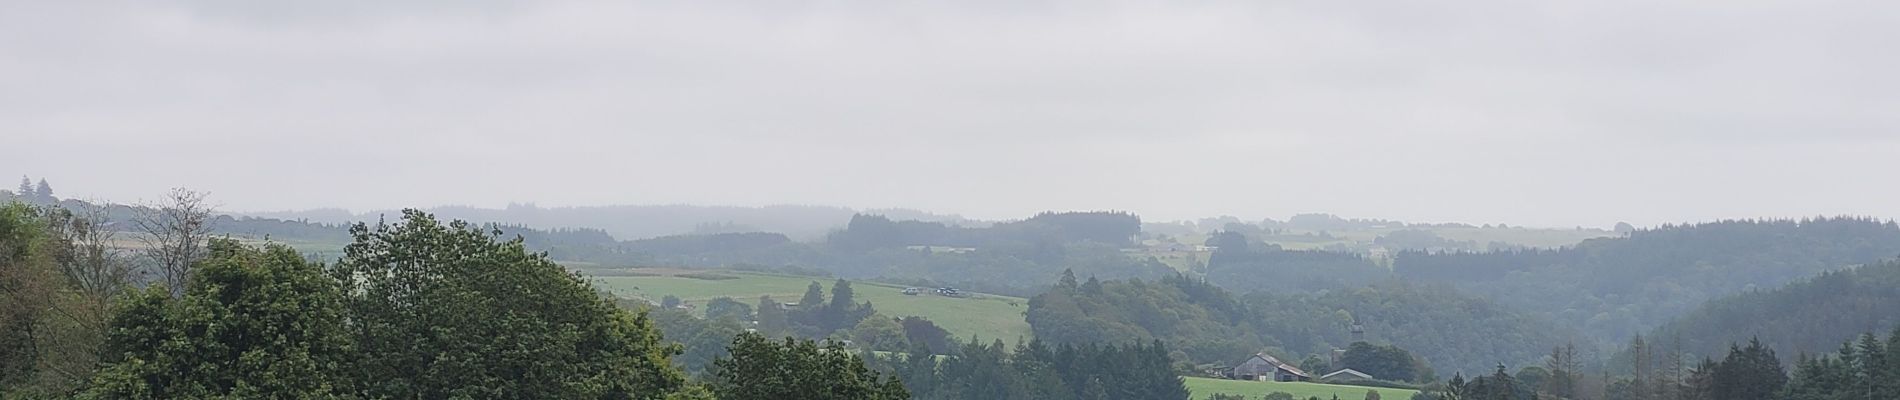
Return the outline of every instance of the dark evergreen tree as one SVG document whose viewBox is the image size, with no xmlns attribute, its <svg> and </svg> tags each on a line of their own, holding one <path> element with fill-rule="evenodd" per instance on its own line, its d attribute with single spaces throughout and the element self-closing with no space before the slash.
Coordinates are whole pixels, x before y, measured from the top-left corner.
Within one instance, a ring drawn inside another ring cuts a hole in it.
<svg viewBox="0 0 1900 400">
<path fill-rule="evenodd" d="M 23 175 L 17 189 L 17 195 L 21 200 L 30 201 L 37 199 L 34 189 L 33 183 L 29 177 Z"/>
<path fill-rule="evenodd" d="M 1759 340 L 1751 339 L 1746 347 L 1732 345 L 1728 354 L 1722 362 L 1716 366 L 1712 379 L 1712 394 L 1714 398 L 1728 400 L 1769 400 L 1774 398 L 1787 383 L 1788 378 L 1773 350 L 1763 346 Z"/>
<path fill-rule="evenodd" d="M 43 178 L 38 181 L 37 186 L 33 192 L 33 198 L 45 204 L 51 204 L 57 201 L 53 191 L 48 182 Z"/>
</svg>

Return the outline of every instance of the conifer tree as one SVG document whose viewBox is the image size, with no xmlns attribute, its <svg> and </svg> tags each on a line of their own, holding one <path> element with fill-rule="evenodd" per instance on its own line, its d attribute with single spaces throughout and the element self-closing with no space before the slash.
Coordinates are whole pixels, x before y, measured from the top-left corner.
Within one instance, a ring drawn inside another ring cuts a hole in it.
<svg viewBox="0 0 1900 400">
<path fill-rule="evenodd" d="M 31 200 L 37 198 L 34 192 L 34 187 L 32 182 L 29 177 L 23 175 L 17 189 L 17 195 L 23 200 Z"/>
<path fill-rule="evenodd" d="M 38 183 L 33 193 L 35 198 L 40 202 L 49 204 L 57 200 L 54 196 L 54 193 L 48 182 L 43 178 L 38 181 Z"/>
</svg>

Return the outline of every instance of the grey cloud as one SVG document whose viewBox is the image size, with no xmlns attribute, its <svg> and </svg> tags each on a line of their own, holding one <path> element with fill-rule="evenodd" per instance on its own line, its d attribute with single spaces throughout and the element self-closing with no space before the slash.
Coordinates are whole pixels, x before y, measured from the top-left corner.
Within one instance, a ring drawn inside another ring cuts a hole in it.
<svg viewBox="0 0 1900 400">
<path fill-rule="evenodd" d="M 1895 131 L 1900 55 L 1884 50 L 1899 10 L 1889 2 L 1348 2 L 507 2 L 293 2 L 179 1 L 171 2 L 22 2 L 0 5 L 0 131 L 9 141 L 0 169 L 48 176 L 77 192 L 128 200 L 176 185 L 202 187 L 242 210 L 337 206 L 363 209 L 442 204 L 793 203 L 915 207 L 995 219 L 1044 209 L 1117 208 L 1162 218 L 1328 211 L 1371 217 L 1558 225 L 1841 213 L 1893 216 L 1900 192 L 1872 184 L 1900 166 Z M 81 149 L 109 162 L 70 163 L 61 152 L 24 149 Z"/>
</svg>

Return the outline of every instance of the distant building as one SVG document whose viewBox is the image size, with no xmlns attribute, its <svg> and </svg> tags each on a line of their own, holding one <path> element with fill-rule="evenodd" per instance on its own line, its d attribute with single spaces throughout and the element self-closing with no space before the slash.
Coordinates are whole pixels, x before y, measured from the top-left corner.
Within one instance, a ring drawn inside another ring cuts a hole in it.
<svg viewBox="0 0 1900 400">
<path fill-rule="evenodd" d="M 1310 381 L 1312 376 L 1296 367 L 1285 363 L 1272 356 L 1261 353 L 1257 353 L 1246 361 L 1232 368 L 1229 376 L 1235 379 L 1245 380 L 1291 382 Z"/>
<path fill-rule="evenodd" d="M 1333 383 L 1371 380 L 1375 379 L 1370 375 L 1348 368 L 1323 375 L 1319 380 L 1323 382 Z"/>
</svg>

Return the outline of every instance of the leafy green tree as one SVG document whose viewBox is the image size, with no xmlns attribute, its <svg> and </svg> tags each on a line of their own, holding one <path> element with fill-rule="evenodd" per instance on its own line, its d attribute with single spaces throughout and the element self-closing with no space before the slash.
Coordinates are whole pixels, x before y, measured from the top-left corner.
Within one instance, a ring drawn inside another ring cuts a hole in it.
<svg viewBox="0 0 1900 400">
<path fill-rule="evenodd" d="M 895 319 L 878 315 L 874 315 L 864 319 L 851 329 L 851 338 L 853 345 L 859 348 L 881 351 L 904 351 L 910 347 L 903 328 Z"/>
<path fill-rule="evenodd" d="M 41 374 L 37 367 L 45 355 L 39 339 L 49 334 L 48 318 L 53 312 L 59 287 L 53 268 L 53 245 L 44 219 L 38 210 L 21 203 L 11 202 L 0 205 L 0 392 L 18 392 Z"/>
<path fill-rule="evenodd" d="M 1262 400 L 1294 400 L 1295 396 L 1290 393 L 1280 391 L 1277 391 L 1266 394 Z"/>
<path fill-rule="evenodd" d="M 1409 381 L 1420 380 L 1422 363 L 1405 350 L 1393 345 L 1375 345 L 1364 342 L 1356 342 L 1348 346 L 1341 358 L 1341 367 L 1361 371 L 1379 379 Z"/>
<path fill-rule="evenodd" d="M 763 334 L 774 336 L 782 335 L 789 332 L 790 327 L 786 310 L 769 296 L 760 296 L 757 307 L 757 320 L 756 329 Z"/>
<path fill-rule="evenodd" d="M 736 321 L 745 322 L 754 320 L 754 312 L 752 306 L 735 300 L 729 297 L 718 297 L 706 302 L 705 315 L 707 319 L 717 320 L 723 318 L 730 318 Z"/>
<path fill-rule="evenodd" d="M 400 224 L 355 225 L 350 230 L 355 239 L 331 273 L 341 285 L 349 318 L 344 328 L 357 346 L 350 371 L 364 396 L 386 398 L 537 398 L 660 399 L 682 387 L 684 377 L 667 359 L 680 349 L 663 343 L 645 314 L 630 313 L 601 298 L 584 280 L 538 254 L 526 250 L 521 239 L 502 241 L 461 221 L 442 224 L 429 214 L 407 209 Z"/>
<path fill-rule="evenodd" d="M 655 327 L 659 329 L 667 341 L 681 344 L 682 352 L 671 358 L 675 365 L 695 377 L 703 377 L 710 368 L 714 359 L 727 356 L 726 346 L 736 337 L 745 331 L 745 327 L 737 320 L 730 318 L 705 319 L 697 318 L 682 310 L 655 309 L 646 312 Z"/>
<path fill-rule="evenodd" d="M 731 357 L 714 361 L 714 378 L 709 387 L 720 399 L 884 400 L 910 399 L 909 393 L 897 379 L 881 379 L 879 373 L 869 370 L 860 359 L 835 341 L 821 347 L 812 341 L 787 338 L 782 342 L 775 342 L 755 333 L 745 333 L 735 339 L 729 350 Z"/>
<path fill-rule="evenodd" d="M 823 292 L 823 287 L 818 281 L 812 281 L 797 306 L 801 309 L 817 309 L 825 306 L 825 298 Z"/>
<path fill-rule="evenodd" d="M 227 240 L 213 240 L 208 258 L 200 263 L 183 296 L 174 300 L 163 286 L 153 285 L 127 301 L 112 323 L 104 363 L 81 398 L 91 399 L 172 398 L 224 399 L 279 398 L 334 398 L 350 392 L 352 388 L 345 376 L 351 345 L 341 328 L 345 319 L 338 286 L 323 273 L 321 266 L 304 260 L 295 250 L 278 244 L 256 249 Z"/>
</svg>

